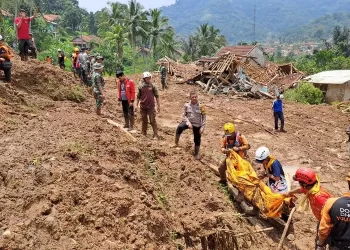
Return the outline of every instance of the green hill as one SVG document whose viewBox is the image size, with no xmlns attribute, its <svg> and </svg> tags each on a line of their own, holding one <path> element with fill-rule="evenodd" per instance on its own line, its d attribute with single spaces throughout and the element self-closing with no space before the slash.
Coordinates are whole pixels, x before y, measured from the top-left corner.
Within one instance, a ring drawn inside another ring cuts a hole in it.
<svg viewBox="0 0 350 250">
<path fill-rule="evenodd" d="M 328 14 L 332 14 L 338 12 L 350 12 L 350 0 L 296 0 L 292 1 L 270 0 L 261 1 L 253 0 L 177 0 L 175 4 L 167 7 L 163 7 L 163 14 L 170 18 L 170 24 L 175 27 L 176 31 L 183 35 L 187 35 L 195 30 L 196 27 L 203 23 L 207 22 L 214 25 L 221 30 L 230 42 L 234 43 L 242 40 L 247 41 L 253 41 L 254 3 L 256 3 L 256 39 L 260 41 L 265 41 L 271 38 L 277 37 L 286 32 L 311 22 L 316 19 Z"/>
<path fill-rule="evenodd" d="M 283 38 L 286 42 L 297 41 L 314 41 L 326 39 L 326 40 L 332 37 L 332 33 L 335 26 L 350 26 L 350 13 L 333 13 L 335 14 L 326 15 L 313 21 L 308 24 L 295 29 L 293 29 L 283 34 Z"/>
</svg>

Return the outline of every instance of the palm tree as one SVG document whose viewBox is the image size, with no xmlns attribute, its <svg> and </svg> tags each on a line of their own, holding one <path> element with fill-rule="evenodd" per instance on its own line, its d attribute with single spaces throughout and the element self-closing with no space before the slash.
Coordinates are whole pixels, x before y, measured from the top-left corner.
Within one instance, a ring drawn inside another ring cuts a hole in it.
<svg viewBox="0 0 350 250">
<path fill-rule="evenodd" d="M 123 24 L 123 20 L 125 20 L 125 16 L 127 11 L 127 7 L 129 7 L 125 4 L 109 2 L 108 3 L 110 6 L 109 13 L 110 17 L 109 22 L 110 25 L 118 24 L 121 25 Z"/>
<path fill-rule="evenodd" d="M 209 26 L 207 22 L 206 24 L 199 25 L 201 26 L 197 28 L 196 38 L 198 39 L 199 43 L 199 52 L 200 56 L 210 56 L 214 54 L 218 49 L 226 44 L 226 39 L 222 38 L 224 37 L 218 34 L 220 34 L 220 30 L 211 25 Z"/>
<path fill-rule="evenodd" d="M 148 35 L 150 36 L 150 40 L 151 48 L 153 51 L 153 56 L 156 60 L 158 40 L 162 43 L 166 43 L 167 42 L 163 40 L 170 37 L 166 37 L 166 33 L 167 34 L 169 35 L 172 30 L 173 32 L 173 28 L 168 25 L 169 20 L 168 19 L 168 18 L 161 15 L 161 10 L 157 9 L 152 9 L 150 12 L 150 25 Z"/>
<path fill-rule="evenodd" d="M 131 46 L 133 50 L 133 70 L 135 74 L 135 54 L 137 38 L 143 34 L 147 34 L 144 28 L 145 23 L 149 22 L 148 21 L 146 16 L 147 14 L 148 13 L 143 10 L 143 6 L 135 0 L 130 0 L 123 20 L 122 19 L 123 24 L 127 27 L 128 31 L 128 38 Z"/>
<path fill-rule="evenodd" d="M 181 56 L 180 48 L 180 44 L 176 38 L 175 35 L 176 35 L 174 30 L 172 28 L 165 33 L 163 34 L 162 35 L 160 40 L 161 42 L 159 46 L 159 51 L 165 55 L 166 55 L 174 59 L 179 56 Z"/>
<path fill-rule="evenodd" d="M 127 33 L 125 29 L 121 26 L 117 24 L 116 23 L 113 27 L 112 31 L 106 32 L 106 41 L 110 43 L 111 45 L 115 45 L 116 47 L 116 56 L 117 68 L 119 68 L 122 66 L 123 52 L 123 45 L 128 42 L 127 37 Z"/>
<path fill-rule="evenodd" d="M 181 45 L 183 52 L 184 50 L 184 55 L 185 61 L 196 61 L 194 60 L 198 59 L 198 54 L 199 42 L 196 36 L 191 35 L 186 39 L 182 39 L 181 41 Z"/>
</svg>

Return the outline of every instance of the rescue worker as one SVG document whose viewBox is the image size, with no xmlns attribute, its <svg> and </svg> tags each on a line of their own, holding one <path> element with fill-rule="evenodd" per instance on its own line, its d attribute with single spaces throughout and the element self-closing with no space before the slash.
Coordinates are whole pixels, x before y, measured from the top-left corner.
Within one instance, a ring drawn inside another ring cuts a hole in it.
<svg viewBox="0 0 350 250">
<path fill-rule="evenodd" d="M 178 126 L 176 130 L 175 141 L 175 145 L 178 146 L 179 140 L 181 135 L 184 130 L 188 129 L 192 129 L 194 137 L 194 155 L 195 159 L 199 160 L 200 156 L 199 154 L 201 142 L 201 136 L 204 131 L 206 123 L 206 112 L 205 108 L 198 100 L 198 96 L 196 91 L 191 91 L 189 97 L 190 101 L 184 105 L 184 110 L 182 122 Z"/>
<path fill-rule="evenodd" d="M 34 14 L 34 15 L 30 17 L 26 17 L 26 12 L 24 9 L 20 9 L 19 16 L 14 20 L 17 30 L 17 37 L 19 41 L 19 46 L 20 56 L 22 61 L 27 61 L 28 59 L 28 49 L 30 48 L 31 44 L 29 32 L 29 25 L 32 20 L 37 17 L 37 9 L 35 9 Z"/>
<path fill-rule="evenodd" d="M 94 71 L 93 68 L 93 62 L 95 55 L 93 54 L 89 54 L 88 69 L 87 82 L 87 86 L 90 87 L 92 86 L 92 76 Z"/>
<path fill-rule="evenodd" d="M 74 77 L 77 78 L 77 75 L 80 76 L 79 71 L 79 67 L 77 68 L 78 57 L 80 52 L 80 49 L 76 47 L 75 49 L 74 47 L 73 53 L 71 59 L 72 70 L 74 74 Z"/>
<path fill-rule="evenodd" d="M 135 112 L 140 103 L 140 111 L 142 119 L 142 134 L 146 136 L 147 135 L 148 119 L 149 119 L 151 125 L 153 130 L 153 139 L 158 140 L 158 130 L 156 120 L 156 116 L 155 101 L 157 104 L 157 112 L 160 113 L 160 103 L 158 91 L 156 87 L 152 82 L 152 76 L 150 72 L 143 72 L 143 79 L 141 85 L 138 89 L 137 100 L 137 104 L 135 108 Z"/>
<path fill-rule="evenodd" d="M 117 81 L 118 97 L 118 101 L 122 103 L 123 114 L 125 122 L 124 128 L 128 128 L 129 131 L 133 130 L 134 122 L 134 104 L 136 92 L 135 90 L 135 86 L 134 82 L 126 77 L 123 71 L 117 71 L 116 75 Z"/>
<path fill-rule="evenodd" d="M 333 196 L 323 188 L 320 184 L 320 179 L 316 174 L 314 170 L 307 168 L 299 168 L 293 177 L 293 180 L 298 181 L 301 186 L 287 193 L 286 196 L 292 196 L 296 194 L 304 194 L 304 197 L 300 205 L 300 208 L 307 212 L 310 204 L 313 213 L 316 218 L 318 222 L 317 225 L 316 230 L 318 233 L 319 226 L 319 222 L 321 219 L 321 211 L 324 205 L 328 199 Z M 316 240 L 317 242 L 317 237 Z"/>
<path fill-rule="evenodd" d="M 277 96 L 277 99 L 273 101 L 272 108 L 274 117 L 275 129 L 277 132 L 278 128 L 278 123 L 279 119 L 281 121 L 281 125 L 280 130 L 282 132 L 286 132 L 284 129 L 284 121 L 283 104 L 283 98 L 284 98 L 282 94 L 281 94 Z"/>
<path fill-rule="evenodd" d="M 95 70 L 93 81 L 93 89 L 94 97 L 96 101 L 96 111 L 97 115 L 101 115 L 102 114 L 101 110 L 105 99 L 104 85 L 105 85 L 102 73 L 103 71 L 104 66 L 101 64 L 98 63 L 94 64 L 94 72 Z"/>
<path fill-rule="evenodd" d="M 233 123 L 226 123 L 224 126 L 224 133 L 225 133 L 222 140 L 221 149 L 222 153 L 227 154 L 228 154 L 230 150 L 233 150 L 239 154 L 243 159 L 247 159 L 247 152 L 250 148 L 250 146 L 245 136 L 240 133 L 240 132 L 235 130 L 235 127 Z M 227 184 L 226 173 L 227 168 L 226 163 L 226 157 L 219 166 L 220 180 L 219 182 L 222 184 Z"/>
<path fill-rule="evenodd" d="M 96 62 L 102 64 L 104 60 L 103 56 L 99 55 L 97 56 L 96 57 Z"/>
<path fill-rule="evenodd" d="M 163 90 L 167 87 L 166 84 L 166 78 L 167 70 L 165 66 L 165 64 L 163 61 L 161 64 L 160 70 L 161 80 L 162 90 Z"/>
<path fill-rule="evenodd" d="M 271 189 L 273 192 L 283 194 L 287 193 L 289 191 L 283 168 L 279 161 L 273 157 L 270 153 L 270 151 L 267 147 L 263 146 L 264 147 L 259 147 L 256 151 L 256 157 L 255 157 L 257 162 L 263 164 L 263 165 L 265 172 L 264 178 L 266 175 L 268 178 L 268 185 Z"/>
<path fill-rule="evenodd" d="M 96 57 L 100 54 L 96 53 L 94 54 L 92 54 L 90 55 L 91 59 L 91 66 L 95 65 L 93 64 L 96 63 Z M 92 70 L 93 72 L 93 69 Z"/>
<path fill-rule="evenodd" d="M 65 57 L 64 52 L 60 49 L 58 49 L 58 62 L 59 66 L 61 69 L 65 69 Z"/>
<path fill-rule="evenodd" d="M 328 243 L 330 250 L 341 250 L 350 249 L 350 192 L 347 192 L 343 196 L 335 198 L 331 198 L 327 200 L 322 210 L 321 215 L 321 219 L 318 234 L 317 250 L 325 250 Z M 349 191 L 350 189 L 350 171 L 346 177 L 346 182 L 347 180 Z"/>
<path fill-rule="evenodd" d="M 11 60 L 12 55 L 9 48 L 4 42 L 4 39 L 1 34 L 0 37 L 0 70 L 2 70 L 4 71 L 5 79 L 6 82 L 11 82 L 11 72 L 12 64 L 10 60 Z"/>
<path fill-rule="evenodd" d="M 46 56 L 45 61 L 50 64 L 53 64 L 52 59 L 50 56 Z"/>
<path fill-rule="evenodd" d="M 80 77 L 83 84 L 87 86 L 88 67 L 88 63 L 89 59 L 88 52 L 87 54 L 86 48 L 82 48 L 82 53 L 80 53 L 78 57 L 80 72 Z"/>
</svg>

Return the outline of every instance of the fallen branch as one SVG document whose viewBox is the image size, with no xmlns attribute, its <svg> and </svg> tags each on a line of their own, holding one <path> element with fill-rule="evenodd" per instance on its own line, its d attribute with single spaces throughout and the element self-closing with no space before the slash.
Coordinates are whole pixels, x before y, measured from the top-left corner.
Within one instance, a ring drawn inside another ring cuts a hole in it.
<svg viewBox="0 0 350 250">
<path fill-rule="evenodd" d="M 291 221 L 292 221 L 292 217 L 295 211 L 296 211 L 296 207 L 295 207 L 292 209 L 287 222 L 284 229 L 281 239 L 278 245 L 277 250 L 281 250 L 283 245 L 283 243 L 286 237 Z"/>
<path fill-rule="evenodd" d="M 127 136 L 131 141 L 136 142 L 137 142 L 137 139 L 128 131 L 124 128 L 123 127 L 123 126 L 116 122 L 112 120 L 108 119 L 107 118 L 107 122 L 114 126 L 118 128 L 127 135 Z"/>
</svg>

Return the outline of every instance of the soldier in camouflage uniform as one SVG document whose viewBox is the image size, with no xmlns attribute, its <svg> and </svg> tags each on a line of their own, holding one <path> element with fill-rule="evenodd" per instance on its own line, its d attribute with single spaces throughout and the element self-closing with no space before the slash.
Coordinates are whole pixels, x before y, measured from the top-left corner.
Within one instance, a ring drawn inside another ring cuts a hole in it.
<svg viewBox="0 0 350 250">
<path fill-rule="evenodd" d="M 102 74 L 104 66 L 103 65 L 99 63 L 95 63 L 93 67 L 94 68 L 93 81 L 93 89 L 94 97 L 96 101 L 96 111 L 97 115 L 101 115 L 102 114 L 101 111 L 105 99 L 104 84 L 105 86 L 104 80 Z"/>
<path fill-rule="evenodd" d="M 166 83 L 166 78 L 167 70 L 163 61 L 161 64 L 160 70 L 161 78 L 162 91 L 163 90 L 166 88 L 167 88 Z"/>
</svg>

